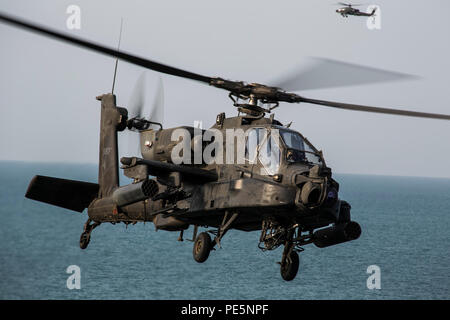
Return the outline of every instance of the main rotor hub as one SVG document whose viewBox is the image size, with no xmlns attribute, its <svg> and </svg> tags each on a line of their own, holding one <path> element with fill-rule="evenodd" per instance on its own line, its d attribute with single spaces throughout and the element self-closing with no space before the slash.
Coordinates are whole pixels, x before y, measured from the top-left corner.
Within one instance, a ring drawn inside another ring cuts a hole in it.
<svg viewBox="0 0 450 320">
<path fill-rule="evenodd" d="M 247 84 L 240 81 L 232 81 L 219 78 L 213 78 L 210 83 L 210 85 L 227 90 L 230 92 L 229 96 L 232 101 L 234 106 L 238 108 L 239 112 L 244 113 L 252 117 L 263 117 L 265 113 L 270 113 L 272 109 L 278 107 L 280 101 L 292 103 L 301 101 L 301 97 L 295 94 L 286 92 L 281 89 L 276 87 L 268 86 L 257 83 L 253 83 Z M 266 108 L 262 107 L 261 105 L 270 105 Z M 239 103 L 239 100 L 243 100 L 245 103 Z"/>
</svg>

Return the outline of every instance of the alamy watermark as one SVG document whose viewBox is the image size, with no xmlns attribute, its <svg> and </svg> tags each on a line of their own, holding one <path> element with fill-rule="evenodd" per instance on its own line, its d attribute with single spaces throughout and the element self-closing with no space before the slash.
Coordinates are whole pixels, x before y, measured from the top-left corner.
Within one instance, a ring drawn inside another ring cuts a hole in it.
<svg viewBox="0 0 450 320">
<path fill-rule="evenodd" d="M 212 128 L 207 130 L 203 130 L 197 125 L 193 130 L 193 137 L 190 130 L 183 128 L 179 128 L 174 130 L 171 135 L 172 142 L 176 142 L 171 151 L 171 161 L 175 164 L 255 164 L 259 163 L 261 166 L 261 175 L 271 175 L 275 173 L 279 167 L 281 154 L 280 149 L 281 139 L 279 129 L 255 128 L 251 128 L 246 131 L 242 129 L 225 129 L 225 137 L 222 130 Z M 150 149 L 153 144 L 146 143 Z M 300 143 L 301 137 L 297 137 Z"/>
<path fill-rule="evenodd" d="M 371 275 L 367 278 L 366 285 L 369 290 L 380 289 L 381 289 L 381 270 L 379 266 L 375 265 L 369 265 L 367 269 L 366 273 Z"/>
<path fill-rule="evenodd" d="M 376 5 L 369 5 L 366 11 L 366 13 L 371 14 L 373 13 L 373 15 L 368 17 L 366 23 L 368 29 L 371 30 L 380 30 L 381 28 L 381 10 L 380 6 Z"/>
<path fill-rule="evenodd" d="M 71 265 L 67 267 L 66 272 L 67 273 L 71 275 L 67 278 L 66 284 L 66 287 L 70 290 L 77 289 L 81 289 L 81 269 L 79 266 L 75 265 Z"/>
<path fill-rule="evenodd" d="M 69 5 L 66 10 L 66 13 L 69 15 L 66 20 L 66 27 L 70 30 L 77 30 L 81 29 L 81 10 L 79 6 L 75 5 Z"/>
</svg>

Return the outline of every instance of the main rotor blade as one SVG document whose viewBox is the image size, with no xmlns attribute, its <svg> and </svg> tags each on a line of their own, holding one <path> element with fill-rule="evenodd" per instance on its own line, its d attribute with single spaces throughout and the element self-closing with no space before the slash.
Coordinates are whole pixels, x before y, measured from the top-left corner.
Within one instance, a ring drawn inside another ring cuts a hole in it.
<svg viewBox="0 0 450 320">
<path fill-rule="evenodd" d="M 385 108 L 365 106 L 363 105 L 349 104 L 329 101 L 312 99 L 301 97 L 298 101 L 302 102 L 318 105 L 356 111 L 360 111 L 385 114 L 405 116 L 424 118 L 439 119 L 446 120 L 450 120 L 450 115 L 439 114 L 419 112 L 405 110 Z"/>
<path fill-rule="evenodd" d="M 356 6 L 360 6 L 364 4 L 352 4 L 348 3 L 338 2 L 337 4 L 351 7 Z"/>
<path fill-rule="evenodd" d="M 283 77 L 278 80 L 274 81 L 273 86 L 281 88 L 288 91 L 297 91 L 314 89 L 318 89 L 364 84 L 412 79 L 419 77 L 406 74 L 369 67 L 323 58 L 314 58 L 310 57 L 306 67 L 295 71 Z"/>
<path fill-rule="evenodd" d="M 46 27 L 31 23 L 21 19 L 0 12 L 0 20 L 8 24 L 45 35 L 74 45 L 117 58 L 142 67 L 170 75 L 186 78 L 207 83 L 209 84 L 212 78 L 173 67 L 127 53 L 123 52 L 118 52 L 117 49 L 114 49 L 85 40 L 61 33 Z"/>
<path fill-rule="evenodd" d="M 281 87 L 285 90 L 293 91 L 369 83 L 397 80 L 414 77 L 409 75 L 330 60 L 316 58 L 316 65 L 303 72 L 279 81 L 274 86 Z M 194 80 L 210 84 L 216 87 L 240 94 L 242 89 L 253 91 L 262 91 L 259 87 L 250 89 L 242 82 L 224 80 L 219 78 L 212 78 L 173 67 L 123 52 L 98 44 L 61 33 L 39 25 L 30 23 L 12 16 L 0 12 L 0 21 L 18 27 L 69 43 L 74 45 L 117 58 L 142 67 L 162 73 Z M 302 102 L 343 109 L 368 112 L 426 118 L 450 120 L 450 115 L 436 114 L 403 110 L 373 107 L 305 98 L 289 93 L 274 92 L 278 95 L 285 96 L 286 100 L 280 99 L 276 101 Z M 264 85 L 262 89 L 268 89 Z M 272 90 L 277 88 L 268 88 Z"/>
</svg>

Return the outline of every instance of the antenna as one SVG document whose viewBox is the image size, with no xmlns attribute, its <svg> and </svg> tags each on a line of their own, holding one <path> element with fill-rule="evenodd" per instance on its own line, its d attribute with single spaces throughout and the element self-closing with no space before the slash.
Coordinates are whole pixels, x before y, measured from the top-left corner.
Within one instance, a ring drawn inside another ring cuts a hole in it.
<svg viewBox="0 0 450 320">
<path fill-rule="evenodd" d="M 112 92 L 111 92 L 113 95 L 114 91 L 115 83 L 117 71 L 118 62 L 118 58 L 117 56 L 115 63 L 114 75 L 113 77 Z M 121 38 L 122 32 L 123 21 L 123 18 L 121 18 L 120 31 L 118 44 L 117 51 L 118 53 L 120 49 Z"/>
</svg>

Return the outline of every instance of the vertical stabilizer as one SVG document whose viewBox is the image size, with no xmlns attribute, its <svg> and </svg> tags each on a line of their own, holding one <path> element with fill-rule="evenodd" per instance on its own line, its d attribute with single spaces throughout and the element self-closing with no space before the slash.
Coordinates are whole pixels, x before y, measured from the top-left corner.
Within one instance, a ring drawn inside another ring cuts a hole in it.
<svg viewBox="0 0 450 320">
<path fill-rule="evenodd" d="M 112 94 L 104 94 L 96 99 L 101 100 L 101 116 L 99 154 L 99 173 L 98 180 L 100 188 L 99 189 L 99 198 L 105 197 L 111 194 L 113 190 L 119 186 L 119 178 L 117 132 L 125 129 L 127 117 L 127 109 L 116 107 L 116 97 Z"/>
</svg>

